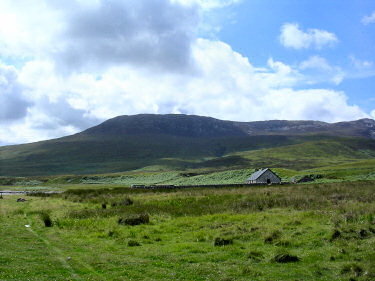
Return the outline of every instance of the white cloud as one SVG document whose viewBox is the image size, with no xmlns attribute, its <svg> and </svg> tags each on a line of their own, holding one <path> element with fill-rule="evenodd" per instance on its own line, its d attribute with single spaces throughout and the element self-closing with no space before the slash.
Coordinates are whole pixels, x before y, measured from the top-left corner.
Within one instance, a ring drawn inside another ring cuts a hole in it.
<svg viewBox="0 0 375 281">
<path fill-rule="evenodd" d="M 326 59 L 320 56 L 316 55 L 300 63 L 299 68 L 304 73 L 307 84 L 313 84 L 321 82 L 330 82 L 336 84 L 340 84 L 346 76 L 346 74 L 340 67 L 336 66 L 331 66 Z"/>
<path fill-rule="evenodd" d="M 205 10 L 209 10 L 221 8 L 225 7 L 242 2 L 242 0 L 172 0 L 172 2 L 178 2 L 187 5 L 198 5 L 202 7 L 204 11 Z"/>
<path fill-rule="evenodd" d="M 292 90 L 291 86 L 298 84 L 302 76 L 288 65 L 269 59 L 269 67 L 260 71 L 252 66 L 248 59 L 235 52 L 224 42 L 199 39 L 192 47 L 192 56 L 200 67 L 198 72 L 193 75 L 162 73 L 154 73 L 127 65 L 110 67 L 98 78 L 95 73 L 73 73 L 67 77 L 58 75 L 50 65 L 44 61 L 34 61 L 26 64 L 19 76 L 19 81 L 26 87 L 32 88 L 30 94 L 35 104 L 29 108 L 26 118 L 17 124 L 1 127 L 6 137 L 0 137 L 0 141 L 24 142 L 59 136 L 76 132 L 101 120 L 124 114 L 149 113 L 183 113 L 203 115 L 224 119 L 245 121 L 271 119 L 317 119 L 331 122 L 356 119 L 368 116 L 360 108 L 348 104 L 344 93 L 323 89 Z"/>
<path fill-rule="evenodd" d="M 372 118 L 375 119 L 375 110 L 372 110 L 371 113 L 370 113 Z"/>
<path fill-rule="evenodd" d="M 10 122 L 25 117 L 27 112 L 28 107 L 31 106 L 31 102 L 25 97 L 24 93 L 25 89 L 23 87 L 17 80 L 18 75 L 17 70 L 12 66 L 8 66 L 0 63 L 0 122 Z"/>
<path fill-rule="evenodd" d="M 37 57 L 41 59 L 52 59 L 66 73 L 73 71 L 101 70 L 108 66 L 127 63 L 143 67 L 176 71 L 184 71 L 191 68 L 191 45 L 195 38 L 200 18 L 200 5 L 184 5 L 178 2 L 172 3 L 168 0 L 141 1 L 137 0 L 103 0 L 94 2 L 78 1 L 51 2 L 21 0 L 16 2 L 8 0 L 0 2 L 0 52 L 3 56 L 23 58 Z"/>
<path fill-rule="evenodd" d="M 375 69 L 374 64 L 372 61 L 366 60 L 362 60 L 353 55 L 352 54 L 349 58 L 352 66 L 350 70 L 347 74 L 346 77 L 352 79 L 359 79 L 363 78 L 374 77 L 375 75 Z"/>
<path fill-rule="evenodd" d="M 371 61 L 357 59 L 354 55 L 349 56 L 349 57 L 353 65 L 359 70 L 369 69 L 372 68 L 373 64 L 373 62 Z"/>
<path fill-rule="evenodd" d="M 46 3 L 41 2 L 22 0 L 18 1 L 2 0 L 0 3 L 0 54 L 5 57 L 13 57 L 18 59 L 22 58 L 25 59 L 36 56 L 39 56 L 46 52 L 48 47 L 53 48 L 52 39 L 53 35 L 59 32 L 63 26 L 61 19 L 60 13 L 56 10 L 49 8 Z"/>
<path fill-rule="evenodd" d="M 269 58 L 267 64 L 269 68 L 259 72 L 256 76 L 261 78 L 265 84 L 272 88 L 293 87 L 303 80 L 303 75 L 297 70 L 286 64 L 282 62 L 278 61 L 274 61 L 274 58 Z"/>
<path fill-rule="evenodd" d="M 321 49 L 326 46 L 332 46 L 338 42 L 337 36 L 333 33 L 324 30 L 314 29 L 308 29 L 306 32 L 300 29 L 298 24 L 294 23 L 285 23 L 281 28 L 280 42 L 284 46 L 289 48 L 300 49 L 306 49 L 312 47 L 316 49 Z"/>
<path fill-rule="evenodd" d="M 331 70 L 332 68 L 329 64 L 325 58 L 321 57 L 316 55 L 309 58 L 308 60 L 301 62 L 300 67 L 300 69 L 304 70 L 305 69 L 314 69 Z"/>
<path fill-rule="evenodd" d="M 100 71 L 111 65 L 127 63 L 148 68 L 152 67 L 159 71 L 193 71 L 194 65 L 191 65 L 191 46 L 196 38 L 197 33 L 203 30 L 210 33 L 213 29 L 207 27 L 214 19 L 205 15 L 220 9 L 240 2 L 242 0 L 156 0 L 150 1 L 130 0 L 124 1 L 118 0 L 76 1 L 33 1 L 21 0 L 17 1 L 3 0 L 0 4 L 0 54 L 4 57 L 23 58 L 27 60 L 33 57 L 41 59 L 52 59 L 65 74 L 71 71 Z M 202 23 L 202 19 L 209 22 Z"/>
<path fill-rule="evenodd" d="M 20 99 L 13 104 L 22 112 L 16 117 L 0 114 L 0 143 L 21 143 L 72 134 L 108 118 L 124 114 L 151 113 L 182 113 L 203 115 L 224 119 L 244 121 L 271 119 L 315 119 L 327 121 L 351 120 L 369 116 L 356 106 L 349 104 L 344 93 L 326 89 L 303 89 L 309 84 L 323 78 L 305 74 L 314 69 L 327 73 L 330 67 L 332 73 L 324 79 L 331 80 L 336 68 L 320 57 L 313 57 L 295 67 L 270 58 L 266 67 L 262 69 L 256 68 L 243 56 L 221 41 L 196 38 L 194 31 L 197 25 L 196 21 L 184 20 L 186 15 L 200 13 L 200 0 L 189 6 L 176 1 L 172 6 L 168 0 L 156 0 L 164 9 L 146 7 L 140 0 L 130 2 L 139 5 L 130 12 L 124 11 L 127 1 L 72 1 L 34 2 L 28 6 L 29 1 L 16 1 L 3 0 L 0 4 L 0 14 L 10 14 L 10 27 L 15 33 L 9 32 L 0 24 L 0 41 L 0 51 L 25 62 L 19 70 L 3 65 L 0 72 L 0 93 L 13 103 L 14 97 Z M 140 26 L 141 39 L 132 33 L 131 29 L 121 30 L 127 24 Z M 124 46 L 122 39 L 133 46 L 129 49 L 125 48 L 124 53 L 116 53 L 116 39 L 120 39 L 119 48 Z M 105 8 L 109 15 L 102 15 L 98 9 L 105 3 L 113 3 L 120 6 Z M 316 47 L 324 44 L 318 41 L 319 36 L 314 35 L 315 41 L 309 44 Z M 185 38 L 173 40 L 173 34 L 187 34 Z M 215 1 L 216 5 L 225 5 L 235 1 Z M 142 55 L 154 46 L 157 53 Z M 68 54 L 74 57 L 75 66 L 69 63 Z M 166 13 L 161 17 L 152 17 L 154 12 Z M 177 53 L 173 53 L 174 43 L 184 48 L 177 47 Z M 190 71 L 175 71 L 176 67 L 181 70 L 187 67 Z M 27 8 L 33 9 L 31 15 L 26 12 Z M 145 44 L 146 50 L 136 49 Z M 92 17 L 102 24 L 98 27 Z M 26 5 L 22 10 L 17 2 Z M 57 54 L 66 54 L 59 60 Z M 65 66 L 65 72 L 61 73 L 61 66 Z M 115 11 L 123 11 L 119 16 Z M 41 13 L 39 19 L 35 12 Z M 152 18 L 146 20 L 148 14 Z"/>
<path fill-rule="evenodd" d="M 374 10 L 372 14 L 368 16 L 364 16 L 361 21 L 364 25 L 369 25 L 367 24 L 375 23 L 375 12 Z"/>
<path fill-rule="evenodd" d="M 179 3 L 172 3 L 167 0 L 142 1 L 134 0 L 121 1 L 117 0 L 98 1 L 96 6 L 89 9 L 85 6 L 75 5 L 74 9 L 64 10 L 66 20 L 64 29 L 58 38 L 60 47 L 53 52 L 54 59 L 62 62 L 65 67 L 79 69 L 83 66 L 93 67 L 101 69 L 107 65 L 122 64 L 127 63 L 148 68 L 152 67 L 158 69 L 177 71 L 185 70 L 191 67 L 191 45 L 194 40 L 199 21 L 199 10 L 196 5 L 188 7 Z"/>
<path fill-rule="evenodd" d="M 368 116 L 358 106 L 348 105 L 346 94 L 332 90 L 320 89 L 295 90 L 291 89 L 281 89 L 283 90 L 276 91 L 272 90 L 271 95 L 267 96 L 267 102 L 274 103 L 277 114 L 276 119 L 288 119 L 299 120 L 303 119 L 308 120 L 321 120 L 331 122 L 335 122 L 345 120 L 353 120 L 366 117 Z"/>
</svg>

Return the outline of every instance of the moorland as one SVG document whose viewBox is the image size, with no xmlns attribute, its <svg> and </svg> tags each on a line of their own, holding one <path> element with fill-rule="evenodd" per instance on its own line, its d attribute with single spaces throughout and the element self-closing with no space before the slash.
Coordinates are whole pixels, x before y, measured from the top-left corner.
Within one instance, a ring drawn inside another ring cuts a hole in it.
<svg viewBox="0 0 375 281">
<path fill-rule="evenodd" d="M 140 115 L 114 118 L 78 134 L 58 139 L 29 144 L 0 147 L 0 190 L 35 191 L 26 195 L 3 195 L 0 201 L 0 280 L 375 280 L 375 121 L 367 119 L 330 124 L 312 121 L 270 121 L 241 123 L 194 116 L 167 115 L 163 116 Z M 269 167 L 281 177 L 285 185 L 209 188 L 196 188 L 169 190 L 141 190 L 129 188 L 134 184 L 158 184 L 189 185 L 242 183 L 259 167 Z M 309 182 L 295 184 L 288 183 L 307 177 Z M 16 202 L 19 197 L 25 198 L 25 202 Z"/>
<path fill-rule="evenodd" d="M 291 185 L 244 188 L 165 190 L 136 190 L 119 186 L 97 185 L 93 188 L 73 189 L 57 194 L 37 194 L 25 197 L 26 202 L 16 202 L 17 196 L 6 196 L 1 200 L 0 219 L 1 229 L 0 280 L 319 280 L 374 280 L 375 248 L 375 182 L 371 181 Z"/>
</svg>

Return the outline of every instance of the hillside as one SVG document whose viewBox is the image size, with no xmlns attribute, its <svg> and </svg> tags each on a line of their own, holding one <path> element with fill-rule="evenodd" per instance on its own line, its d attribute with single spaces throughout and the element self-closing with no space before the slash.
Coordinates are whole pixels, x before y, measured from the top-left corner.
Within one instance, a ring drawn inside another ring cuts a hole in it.
<svg viewBox="0 0 375 281">
<path fill-rule="evenodd" d="M 207 117 L 184 115 L 155 115 L 146 114 L 131 116 L 120 116 L 106 121 L 99 125 L 77 134 L 62 138 L 29 144 L 0 147 L 0 176 L 21 176 L 75 174 L 110 173 L 141 169 L 150 166 L 168 170 L 199 169 L 228 169 L 267 166 L 285 168 L 303 169 L 324 166 L 328 164 L 342 164 L 352 160 L 371 159 L 375 157 L 375 121 L 369 119 L 331 124 L 313 121 L 280 121 L 240 122 L 224 121 Z"/>
<path fill-rule="evenodd" d="M 315 133 L 329 135 L 352 136 L 357 136 L 375 139 L 375 121 L 371 119 L 362 119 L 355 121 L 347 122 L 329 123 L 317 121 L 295 121 L 279 120 L 248 122 L 239 122 L 219 120 L 209 117 L 191 115 L 175 114 L 158 115 L 152 114 L 140 114 L 129 116 L 119 116 L 108 120 L 97 126 L 91 128 L 81 133 L 82 135 L 99 136 L 155 135 L 167 135 L 189 137 L 223 137 L 244 136 L 267 135 L 299 135 Z"/>
<path fill-rule="evenodd" d="M 121 116 L 108 120 L 97 126 L 91 128 L 81 133 L 82 135 L 99 136 L 111 136 L 148 135 L 166 135 L 184 137 L 222 137 L 245 136 L 248 134 L 239 126 L 235 126 L 235 122 L 219 120 L 209 117 L 204 117 L 191 115 L 173 114 L 162 115 L 144 114 L 128 116 Z"/>
</svg>

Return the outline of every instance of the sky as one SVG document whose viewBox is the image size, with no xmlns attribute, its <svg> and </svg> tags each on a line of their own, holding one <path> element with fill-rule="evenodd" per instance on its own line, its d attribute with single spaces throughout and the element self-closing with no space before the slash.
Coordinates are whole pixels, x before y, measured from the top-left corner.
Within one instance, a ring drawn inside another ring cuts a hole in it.
<svg viewBox="0 0 375 281">
<path fill-rule="evenodd" d="M 115 116 L 145 113 L 165 114 L 172 113 L 193 114 L 234 121 L 283 120 L 318 120 L 328 122 L 348 121 L 363 118 L 375 118 L 375 1 L 370 0 L 127 0 L 0 0 L 0 145 L 26 143 L 59 137 L 76 133 Z"/>
</svg>

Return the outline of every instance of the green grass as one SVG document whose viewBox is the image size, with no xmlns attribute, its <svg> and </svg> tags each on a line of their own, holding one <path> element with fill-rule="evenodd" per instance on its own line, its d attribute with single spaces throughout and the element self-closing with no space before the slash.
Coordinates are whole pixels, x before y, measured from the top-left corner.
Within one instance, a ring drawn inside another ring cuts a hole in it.
<svg viewBox="0 0 375 281">
<path fill-rule="evenodd" d="M 164 136 L 158 135 L 154 136 L 98 137 L 77 135 L 54 140 L 22 145 L 0 147 L 0 176 L 53 176 L 72 174 L 80 175 L 85 174 L 100 174 L 130 171 L 162 171 L 167 172 L 173 170 L 183 171 L 194 170 L 209 170 L 214 171 L 264 167 L 281 168 L 300 171 L 324 166 L 337 165 L 360 160 L 373 159 L 375 155 L 375 140 L 356 137 L 342 137 L 317 135 L 295 136 L 268 135 L 264 136 L 199 138 Z"/>
<path fill-rule="evenodd" d="M 108 174 L 86 175 L 73 175 L 38 177 L 0 177 L 0 190 L 38 190 L 42 189 L 51 190 L 60 190 L 82 188 L 101 188 L 106 185 L 114 187 L 117 186 L 129 186 L 133 184 L 146 184 L 144 185 L 159 184 L 190 185 L 213 184 L 221 184 L 244 183 L 254 170 L 250 168 L 224 170 L 207 168 L 169 171 L 161 171 L 153 167 L 153 169 L 143 169 L 127 172 Z M 301 170 L 288 169 L 284 168 L 272 168 L 281 177 L 284 182 L 288 182 L 294 177 L 298 179 L 306 175 L 312 175 L 319 178 L 314 181 L 320 183 L 365 180 L 375 180 L 375 159 L 367 159 L 363 160 L 353 159 L 342 163 L 326 166 L 322 162 L 321 167 Z"/>
<path fill-rule="evenodd" d="M 228 137 L 210 138 L 196 138 L 165 136 L 150 136 L 103 137 L 99 138 L 79 135 L 75 135 L 70 137 L 29 144 L 4 147 L 0 147 L 0 175 L 15 176 L 53 175 L 70 174 L 82 174 L 116 172 L 138 169 L 151 165 L 162 165 L 170 171 L 170 167 L 191 168 L 228 166 L 243 165 L 247 164 L 240 158 L 219 159 L 220 157 L 231 152 L 269 147 L 274 147 L 297 142 L 292 138 L 281 136 Z M 219 157 L 216 161 L 210 160 Z"/>
<path fill-rule="evenodd" d="M 367 141 L 355 139 L 356 138 L 342 138 L 340 139 L 316 140 L 274 148 L 259 150 L 254 150 L 246 152 L 240 152 L 235 155 L 240 155 L 257 165 L 261 164 L 262 167 L 279 167 L 297 170 L 303 170 L 318 167 L 336 165 L 356 161 L 363 159 L 374 159 L 375 155 L 375 147 L 369 146 L 365 148 Z M 370 144 L 371 140 L 367 143 Z"/>
<path fill-rule="evenodd" d="M 16 196 L 6 196 L 0 202 L 0 280 L 251 280 L 356 280 L 375 280 L 375 181 L 360 182 L 245 188 L 171 190 L 146 191 L 102 185 L 83 189 L 71 188 L 64 193 L 45 197 L 27 196 L 25 203 L 16 203 Z M 145 213 L 150 216 L 150 223 L 134 226 L 119 225 L 117 219 Z M 277 262 L 288 256 L 298 257 L 299 261 L 285 263 Z M 47 214 L 54 226 L 45 228 L 44 220 Z M 215 241 L 233 241 L 226 246 L 215 246 Z M 125 206 L 120 203 L 129 198 L 135 203 Z M 102 209 L 102 203 L 106 203 L 108 208 Z"/>
</svg>

